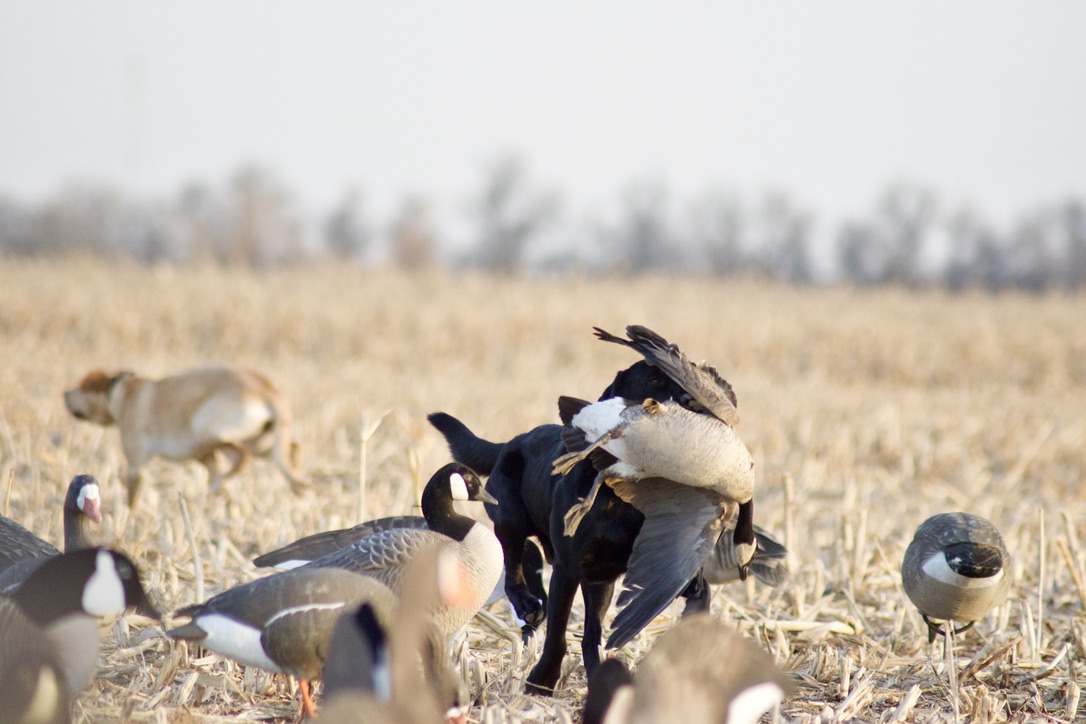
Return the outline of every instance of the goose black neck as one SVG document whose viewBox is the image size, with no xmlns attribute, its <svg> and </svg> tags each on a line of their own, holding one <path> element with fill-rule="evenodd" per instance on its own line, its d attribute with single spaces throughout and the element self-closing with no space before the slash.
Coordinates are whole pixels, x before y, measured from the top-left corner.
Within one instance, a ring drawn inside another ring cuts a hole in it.
<svg viewBox="0 0 1086 724">
<path fill-rule="evenodd" d="M 67 615 L 79 613 L 83 613 L 82 603 L 83 589 L 89 573 L 78 569 L 73 570 L 64 566 L 62 557 L 58 556 L 47 561 L 35 570 L 31 575 L 11 596 L 26 616 L 40 626 L 46 626 Z"/>
<path fill-rule="evenodd" d="M 755 540 L 755 535 L 753 527 L 753 497 L 750 501 L 739 505 L 736 527 L 733 534 L 733 542 L 736 544 L 752 544 Z"/>
<path fill-rule="evenodd" d="M 463 541 L 475 523 L 474 520 L 457 512 L 454 505 L 448 483 L 446 480 L 439 484 L 429 484 L 424 490 L 421 503 L 423 515 L 427 522 L 428 527 L 432 530 L 449 536 L 458 541 Z"/>
</svg>

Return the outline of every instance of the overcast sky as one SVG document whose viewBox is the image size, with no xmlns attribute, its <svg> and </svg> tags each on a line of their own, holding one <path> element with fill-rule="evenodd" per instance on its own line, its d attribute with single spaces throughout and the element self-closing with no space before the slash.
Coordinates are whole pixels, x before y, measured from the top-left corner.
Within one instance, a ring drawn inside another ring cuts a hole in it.
<svg viewBox="0 0 1086 724">
<path fill-rule="evenodd" d="M 295 191 L 303 209 L 326 210 L 353 184 L 363 189 L 373 214 L 387 214 L 406 193 L 420 193 L 451 209 L 479 187 L 483 167 L 503 152 L 522 155 L 537 183 L 562 191 L 567 207 L 586 209 L 614 199 L 629 182 L 659 179 L 680 199 L 717 185 L 754 197 L 769 188 L 781 188 L 825 218 L 870 210 L 878 193 L 897 178 L 929 185 L 947 202 L 970 204 L 997 221 L 1069 195 L 1086 197 L 1086 2 L 659 2 L 544 2 L 304 2 L 0 0 L 0 194 L 40 200 L 73 181 L 108 182 L 138 196 L 170 196 L 191 180 L 222 184 L 242 163 L 259 162 Z"/>
</svg>

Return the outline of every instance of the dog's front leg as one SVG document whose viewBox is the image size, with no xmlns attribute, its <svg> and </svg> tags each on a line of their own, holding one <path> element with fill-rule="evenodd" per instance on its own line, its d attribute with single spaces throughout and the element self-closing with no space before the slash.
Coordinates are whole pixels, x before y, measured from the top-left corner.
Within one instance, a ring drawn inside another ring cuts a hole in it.
<svg viewBox="0 0 1086 724">
<path fill-rule="evenodd" d="M 606 583 L 582 583 L 581 588 L 585 606 L 585 616 L 584 633 L 582 641 L 582 657 L 586 673 L 590 675 L 600 662 L 600 647 L 602 639 L 602 623 L 612 599 L 614 587 L 614 581 Z"/>
<path fill-rule="evenodd" d="M 536 627 L 542 622 L 544 615 L 543 601 L 531 592 L 526 579 L 523 562 L 524 547 L 527 539 L 524 533 L 524 522 L 514 521 L 510 523 L 495 523 L 495 534 L 502 546 L 506 573 L 505 584 L 506 595 L 518 618 L 530 627 Z"/>
<path fill-rule="evenodd" d="M 556 561 L 552 571 L 547 609 L 547 629 L 541 657 L 528 676 L 526 689 L 527 693 L 548 696 L 553 694 L 561 672 L 562 662 L 567 651 L 566 632 L 574 599 L 580 580 L 579 574 Z"/>
</svg>

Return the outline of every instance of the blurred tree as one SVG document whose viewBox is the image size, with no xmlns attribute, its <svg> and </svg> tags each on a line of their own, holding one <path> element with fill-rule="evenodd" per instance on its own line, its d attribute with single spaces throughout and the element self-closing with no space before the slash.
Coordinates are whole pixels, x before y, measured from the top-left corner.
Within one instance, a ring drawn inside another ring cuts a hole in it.
<svg viewBox="0 0 1086 724">
<path fill-rule="evenodd" d="M 335 257 L 346 260 L 359 260 L 369 243 L 371 235 L 364 219 L 363 206 L 363 194 L 356 188 L 350 188 L 330 214 L 324 224 L 324 241 L 328 249 Z"/>
<path fill-rule="evenodd" d="M 744 214 L 738 194 L 715 190 L 705 194 L 693 207 L 690 215 L 692 224 L 691 237 L 696 248 L 705 262 L 710 273 L 716 276 L 735 276 L 748 272 L 750 260 L 743 248 Z"/>
<path fill-rule="evenodd" d="M 508 155 L 502 157 L 488 169 L 481 194 L 471 207 L 477 224 L 478 251 L 477 260 L 482 267 L 504 274 L 510 274 L 520 271 L 524 262 L 525 253 L 531 242 L 556 218 L 558 207 L 557 196 L 551 192 L 541 192 L 531 189 L 525 165 L 518 157 Z"/>
<path fill-rule="evenodd" d="M 810 213 L 797 208 L 787 195 L 779 191 L 768 192 L 762 203 L 757 216 L 757 246 L 755 252 L 756 265 L 759 271 L 770 278 L 792 284 L 808 284 L 813 278 L 809 247 L 809 240 L 813 217 Z"/>
<path fill-rule="evenodd" d="M 231 182 L 228 211 L 229 231 L 224 261 L 232 264 L 260 267 L 297 261 L 302 255 L 300 224 L 291 207 L 290 194 L 269 171 L 256 166 L 247 166 L 237 172 Z"/>
<path fill-rule="evenodd" d="M 879 199 L 873 219 L 866 221 L 850 221 L 844 225 L 838 235 L 837 256 L 839 267 L 847 279 L 859 285 L 894 284 L 915 287 L 923 282 L 921 259 L 927 241 L 936 219 L 936 205 L 934 195 L 926 189 L 899 182 L 888 188 Z"/>
<path fill-rule="evenodd" d="M 403 203 L 392 225 L 391 232 L 391 246 L 393 259 L 400 268 L 411 270 L 416 270 L 432 266 L 435 260 L 436 236 L 429 207 L 426 201 L 419 197 L 409 196 Z"/>
<path fill-rule="evenodd" d="M 613 250 L 610 261 L 607 265 L 613 272 L 638 274 L 656 271 L 678 271 L 683 267 L 683 255 L 679 246 L 674 241 L 674 232 L 668 218 L 668 194 L 664 184 L 659 178 L 631 184 L 621 193 L 619 216 L 616 227 L 604 231 L 606 246 Z"/>
<path fill-rule="evenodd" d="M 954 213 L 947 222 L 950 245 L 950 252 L 941 273 L 942 283 L 951 291 L 960 291 L 967 288 L 978 287 L 994 291 L 1004 286 L 1007 282 L 1006 259 L 1002 243 L 994 231 L 971 210 L 963 209 Z"/>
</svg>

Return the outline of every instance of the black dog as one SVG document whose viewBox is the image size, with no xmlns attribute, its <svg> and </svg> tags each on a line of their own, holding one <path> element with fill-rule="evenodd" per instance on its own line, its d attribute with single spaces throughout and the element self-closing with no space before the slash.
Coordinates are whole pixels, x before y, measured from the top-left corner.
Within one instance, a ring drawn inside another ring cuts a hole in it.
<svg viewBox="0 0 1086 724">
<path fill-rule="evenodd" d="M 546 615 L 548 626 L 542 654 L 527 680 L 530 693 L 550 694 L 557 683 L 567 646 L 566 630 L 576 590 L 580 586 L 586 609 L 582 654 L 586 670 L 590 672 L 599 664 L 602 620 L 610 604 L 616 578 L 626 572 L 627 561 L 644 520 L 643 514 L 617 497 L 608 485 L 602 486 L 590 510 L 572 537 L 564 536 L 564 513 L 588 493 L 597 473 L 588 460 L 580 463 L 564 476 L 552 476 L 552 461 L 567 451 L 561 439 L 561 424 L 543 425 L 501 444 L 481 439 L 455 418 L 441 412 L 429 415 L 428 420 L 445 436 L 454 459 L 489 478 L 486 488 L 500 503 L 485 505 L 505 555 L 506 594 L 520 618 L 537 626 Z M 619 373 L 600 398 L 622 397 L 633 400 L 689 401 L 689 395 L 660 370 L 642 361 Z M 545 603 L 527 587 L 522 560 L 526 539 L 537 537 L 552 568 L 549 599 Z M 682 594 L 688 600 L 684 613 L 708 609 L 711 592 L 699 573 Z"/>
</svg>

